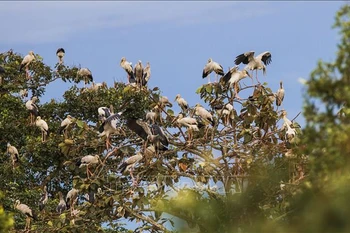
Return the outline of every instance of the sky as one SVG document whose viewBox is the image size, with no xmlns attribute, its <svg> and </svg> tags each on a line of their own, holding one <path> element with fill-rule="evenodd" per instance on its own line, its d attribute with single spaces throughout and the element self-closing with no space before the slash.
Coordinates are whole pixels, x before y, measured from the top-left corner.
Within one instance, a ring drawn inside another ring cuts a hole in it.
<svg viewBox="0 0 350 233">
<path fill-rule="evenodd" d="M 272 55 L 272 63 L 267 66 L 267 76 L 259 75 L 259 81 L 266 82 L 273 91 L 277 91 L 280 80 L 283 81 L 286 94 L 283 105 L 291 120 L 302 110 L 302 84 L 297 80 L 301 78 L 308 79 L 311 72 L 316 66 L 318 60 L 332 61 L 336 54 L 336 45 L 340 38 L 338 32 L 332 28 L 336 12 L 346 1 L 313 1 L 303 2 L 249 1 L 245 2 L 233 1 L 195 1 L 191 2 L 179 1 L 132 1 L 128 2 L 116 1 L 97 2 L 91 1 L 47 1 L 28 2 L 12 1 L 6 2 L 0 1 L 0 52 L 5 52 L 11 48 L 24 56 L 31 50 L 43 57 L 45 62 L 53 67 L 57 63 L 56 51 L 60 46 L 66 50 L 65 65 L 80 65 L 89 68 L 92 72 L 95 82 L 105 82 L 110 86 L 116 81 L 126 81 L 126 72 L 118 65 L 122 56 L 134 64 L 140 59 L 144 65 L 149 60 L 152 71 L 149 87 L 159 87 L 163 94 L 173 102 L 177 93 L 182 95 L 192 107 L 201 100 L 195 92 L 201 85 L 208 83 L 201 77 L 203 68 L 209 57 L 221 64 L 226 72 L 228 67 L 232 67 L 236 56 L 247 51 L 253 51 L 257 54 L 268 50 Z M 42 103 L 51 99 L 62 100 L 62 93 L 73 84 L 56 81 L 47 88 L 47 94 L 41 99 Z M 296 120 L 303 125 L 303 119 L 300 115 Z M 244 80 L 244 84 L 251 85 L 251 80 Z"/>
</svg>

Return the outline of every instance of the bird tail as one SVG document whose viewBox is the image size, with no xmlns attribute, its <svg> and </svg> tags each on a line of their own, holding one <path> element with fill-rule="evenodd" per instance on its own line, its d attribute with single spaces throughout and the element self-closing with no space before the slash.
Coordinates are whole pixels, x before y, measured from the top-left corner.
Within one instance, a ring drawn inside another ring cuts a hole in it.
<svg viewBox="0 0 350 233">
<path fill-rule="evenodd" d="M 127 163 L 123 162 L 125 163 L 122 163 L 119 167 L 121 173 L 122 173 L 126 170 L 127 166 Z"/>
<path fill-rule="evenodd" d="M 50 133 L 51 133 L 49 128 L 46 132 L 47 133 L 47 137 L 49 137 Z"/>
<path fill-rule="evenodd" d="M 32 216 L 29 217 L 31 217 L 35 220 L 38 221 L 38 218 L 36 213 L 32 210 Z"/>
<path fill-rule="evenodd" d="M 78 159 L 76 163 L 76 166 L 79 167 L 80 167 L 82 163 L 81 164 L 81 159 Z"/>
<path fill-rule="evenodd" d="M 42 203 L 39 203 L 39 209 L 41 212 L 44 208 L 46 206 Z"/>
<path fill-rule="evenodd" d="M 263 67 L 263 75 L 266 75 L 266 67 Z"/>
<path fill-rule="evenodd" d="M 211 123 L 211 124 L 214 128 L 215 123 L 216 122 L 212 119 L 209 119 Z"/>
<path fill-rule="evenodd" d="M 24 66 L 24 64 L 21 64 L 19 68 L 20 73 L 21 72 Z"/>
<path fill-rule="evenodd" d="M 64 129 L 65 129 L 65 126 L 61 126 L 58 130 L 58 134 L 62 134 Z"/>
</svg>

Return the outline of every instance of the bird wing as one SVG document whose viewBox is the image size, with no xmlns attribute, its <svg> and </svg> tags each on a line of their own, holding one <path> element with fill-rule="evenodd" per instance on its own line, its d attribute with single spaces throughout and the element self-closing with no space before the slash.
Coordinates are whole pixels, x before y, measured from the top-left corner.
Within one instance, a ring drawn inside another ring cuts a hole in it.
<svg viewBox="0 0 350 233">
<path fill-rule="evenodd" d="M 265 65 L 269 65 L 272 61 L 272 57 L 270 52 L 266 51 L 267 52 L 264 52 L 258 55 L 257 58 L 258 59 L 260 59 Z"/>
<path fill-rule="evenodd" d="M 65 53 L 65 50 L 63 48 L 59 48 L 58 50 L 57 48 L 56 55 L 58 55 L 58 53 L 63 52 L 61 53 Z"/>
<path fill-rule="evenodd" d="M 202 78 L 204 78 L 208 76 L 213 70 L 211 64 L 212 63 L 207 63 L 204 67 L 202 75 Z"/>
<path fill-rule="evenodd" d="M 222 83 L 227 84 L 231 78 L 233 73 L 237 72 L 238 70 L 238 66 L 234 66 L 236 67 L 232 67 L 221 79 L 220 77 L 220 82 L 224 82 Z"/>
<path fill-rule="evenodd" d="M 155 135 L 159 135 L 160 142 L 165 146 L 168 146 L 169 143 L 167 138 L 162 129 L 162 128 L 155 124 L 153 124 L 151 128 L 152 130 L 152 134 Z"/>
<path fill-rule="evenodd" d="M 111 115 L 107 117 L 107 118 L 103 124 L 111 123 L 112 120 L 116 120 L 120 119 L 120 115 L 117 113 L 112 115 Z M 105 109 L 106 115 L 107 113 L 107 112 Z M 111 113 L 109 112 L 108 112 L 109 115 Z"/>
<path fill-rule="evenodd" d="M 241 64 L 239 63 L 248 64 L 254 57 L 254 53 L 256 52 L 252 51 L 249 51 L 251 52 L 248 52 L 241 54 L 237 56 L 234 62 L 237 65 Z"/>
</svg>

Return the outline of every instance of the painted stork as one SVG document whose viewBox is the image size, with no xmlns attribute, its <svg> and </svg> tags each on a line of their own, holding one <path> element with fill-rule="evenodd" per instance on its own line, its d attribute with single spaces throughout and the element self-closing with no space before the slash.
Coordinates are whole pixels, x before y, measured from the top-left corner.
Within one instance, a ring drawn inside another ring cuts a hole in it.
<svg viewBox="0 0 350 233">
<path fill-rule="evenodd" d="M 38 116 L 39 116 L 39 110 L 37 104 L 36 106 L 36 101 L 39 99 L 35 96 L 33 96 L 32 99 L 27 101 L 25 105 L 27 109 L 30 113 L 30 124 L 33 125 L 34 123 L 35 118 Z"/>
<path fill-rule="evenodd" d="M 49 131 L 48 124 L 43 120 L 42 120 L 40 116 L 37 116 L 36 121 L 35 123 L 38 128 L 42 131 L 42 142 L 45 142 L 46 141 L 46 137 L 49 136 Z"/>
<path fill-rule="evenodd" d="M 71 212 L 74 211 L 74 205 L 76 202 L 78 198 L 78 196 L 79 190 L 74 188 L 73 188 L 67 193 L 66 198 L 66 207 L 72 210 L 71 211 Z"/>
<path fill-rule="evenodd" d="M 280 87 L 276 94 L 276 104 L 277 106 L 281 106 L 282 103 L 284 99 L 285 91 L 283 87 L 283 84 L 281 80 L 280 82 Z"/>
<path fill-rule="evenodd" d="M 14 169 L 16 165 L 19 161 L 19 154 L 17 148 L 13 146 L 9 143 L 7 143 L 7 152 L 10 156 L 12 161 L 13 170 Z"/>
<path fill-rule="evenodd" d="M 67 138 L 68 137 L 67 132 L 67 131 L 69 127 L 73 122 L 73 118 L 74 119 L 72 116 L 68 115 L 67 116 L 61 123 L 59 130 L 59 134 L 62 134 L 63 133 L 65 138 Z"/>
<path fill-rule="evenodd" d="M 238 70 L 238 66 L 234 66 L 236 67 L 233 67 L 219 80 L 226 86 L 228 83 L 230 88 L 234 87 L 235 93 L 235 98 L 240 99 L 241 99 L 238 95 L 238 82 L 244 78 L 248 77 L 252 78 L 249 73 L 245 70 L 241 70 L 241 71 Z"/>
<path fill-rule="evenodd" d="M 25 230 L 29 230 L 30 228 L 30 226 L 31 218 L 35 220 L 38 220 L 36 215 L 34 211 L 27 205 L 25 204 L 20 204 L 22 203 L 18 200 L 16 200 L 14 206 L 14 207 L 27 217 L 26 220 Z"/>
<path fill-rule="evenodd" d="M 98 109 L 98 113 L 99 121 L 100 119 L 103 123 L 109 116 L 113 115 L 112 114 L 109 108 L 105 107 L 99 107 Z"/>
<path fill-rule="evenodd" d="M 43 190 L 44 192 L 41 197 L 39 201 L 39 210 L 42 211 L 45 207 L 46 204 L 48 200 L 48 195 L 47 188 L 48 187 L 44 186 L 44 190 Z"/>
<path fill-rule="evenodd" d="M 63 59 L 65 55 L 65 50 L 62 48 L 58 48 L 56 52 L 56 54 L 59 60 L 59 61 L 60 66 L 63 62 Z"/>
<path fill-rule="evenodd" d="M 143 79 L 144 73 L 143 75 L 144 70 L 143 69 L 142 62 L 139 60 L 137 64 L 135 65 L 134 70 L 134 74 L 136 79 L 136 83 L 141 86 L 143 86 L 142 83 L 143 83 Z"/>
<path fill-rule="evenodd" d="M 62 192 L 59 191 L 58 196 L 59 194 L 59 203 L 57 207 L 56 206 L 56 211 L 60 214 L 66 210 L 67 208 L 66 201 L 64 200 Z"/>
<path fill-rule="evenodd" d="M 189 141 L 191 141 L 193 138 L 193 131 L 199 131 L 198 124 L 197 120 L 195 118 L 189 117 L 183 117 L 185 116 L 181 113 L 171 122 L 173 123 L 175 122 L 181 126 L 179 127 L 183 126 L 187 128 L 188 130 L 189 137 Z"/>
<path fill-rule="evenodd" d="M 136 181 L 133 175 L 133 170 L 135 166 L 138 162 L 142 160 L 143 156 L 144 155 L 140 152 L 137 152 L 136 154 L 130 157 L 123 162 L 119 167 L 121 173 L 122 173 L 126 170 L 129 170 L 131 176 L 133 180 L 133 185 L 136 185 Z"/>
<path fill-rule="evenodd" d="M 241 63 L 246 64 L 246 67 L 243 69 L 248 69 L 252 71 L 253 73 L 253 70 L 256 70 L 256 78 L 259 83 L 260 83 L 258 79 L 258 70 L 263 70 L 263 73 L 265 76 L 266 72 L 266 66 L 270 64 L 272 61 L 272 57 L 270 52 L 268 51 L 262 53 L 255 57 L 254 56 L 255 51 L 251 51 L 238 55 L 234 61 L 237 66 Z"/>
<path fill-rule="evenodd" d="M 216 62 L 211 59 L 213 58 L 209 58 L 206 65 L 204 67 L 202 75 L 202 78 L 208 77 L 208 83 L 210 83 L 210 73 L 214 71 L 216 74 L 216 82 L 217 80 L 217 76 L 220 75 L 224 75 L 223 67 L 219 64 Z"/>
<path fill-rule="evenodd" d="M 120 66 L 125 70 L 128 75 L 128 82 L 131 83 L 135 83 L 136 81 L 134 75 L 133 68 L 131 63 L 127 61 L 125 57 L 122 57 L 120 62 Z"/>
<path fill-rule="evenodd" d="M 184 98 L 182 98 L 180 94 L 177 94 L 175 100 L 181 108 L 183 112 L 186 112 L 188 110 L 189 106 L 187 102 Z"/>
<path fill-rule="evenodd" d="M 147 62 L 146 66 L 143 71 L 143 78 L 142 82 L 143 80 L 142 86 L 146 86 L 150 78 L 151 74 L 151 69 L 150 64 L 151 63 Z"/>
<path fill-rule="evenodd" d="M 80 77 L 82 77 L 84 80 L 84 89 L 88 83 L 93 82 L 93 77 L 91 71 L 87 68 L 82 68 L 77 72 L 77 76 Z"/>
<path fill-rule="evenodd" d="M 195 106 L 194 111 L 195 109 L 195 115 L 196 115 L 202 118 L 203 120 L 208 121 L 212 124 L 213 127 L 215 123 L 216 122 L 214 122 L 212 114 L 209 112 L 203 107 L 198 103 Z"/>
<path fill-rule="evenodd" d="M 21 72 L 24 67 L 26 68 L 26 78 L 28 79 L 32 78 L 29 76 L 29 72 L 28 67 L 30 63 L 34 61 L 36 57 L 35 56 L 33 51 L 29 51 L 28 55 L 25 56 L 22 61 L 20 66 L 19 71 Z"/>
<path fill-rule="evenodd" d="M 117 125 L 120 121 L 122 112 L 120 112 L 109 116 L 102 124 L 99 129 L 99 137 L 106 136 L 106 145 L 107 151 L 111 145 L 112 146 L 110 142 L 110 135 L 112 134 L 119 133 L 120 129 L 121 130 Z"/>
<path fill-rule="evenodd" d="M 3 77 L 1 76 L 5 74 L 5 69 L 1 66 L 0 67 L 0 85 L 2 85 Z"/>
<path fill-rule="evenodd" d="M 89 166 L 93 164 L 98 164 L 100 160 L 99 157 L 99 155 L 88 155 L 81 158 L 81 159 L 77 161 L 76 166 L 79 166 L 79 168 L 83 168 L 81 167 L 86 166 L 86 171 L 87 177 L 88 179 L 90 174 L 92 177 L 93 173 L 89 170 Z"/>
</svg>

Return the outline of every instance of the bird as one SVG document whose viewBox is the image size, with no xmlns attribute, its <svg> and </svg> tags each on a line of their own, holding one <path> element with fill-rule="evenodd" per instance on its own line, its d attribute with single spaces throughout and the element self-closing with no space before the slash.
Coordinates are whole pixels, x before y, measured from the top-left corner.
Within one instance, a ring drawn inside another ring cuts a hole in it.
<svg viewBox="0 0 350 233">
<path fill-rule="evenodd" d="M 147 61 L 146 66 L 143 71 L 143 78 L 142 82 L 143 80 L 142 86 L 146 86 L 150 78 L 151 74 L 151 69 L 149 61 L 148 63 Z"/>
<path fill-rule="evenodd" d="M 58 192 L 59 196 L 59 203 L 57 207 L 56 206 L 56 211 L 60 214 L 67 209 L 66 202 L 63 197 L 62 191 L 61 193 L 60 191 Z"/>
<path fill-rule="evenodd" d="M 1 66 L 0 67 L 0 85 L 2 85 L 3 79 L 2 75 L 6 74 L 5 73 L 5 69 Z"/>
<path fill-rule="evenodd" d="M 87 84 L 91 82 L 93 82 L 93 77 L 91 71 L 87 68 L 82 68 L 78 70 L 77 75 L 78 77 L 82 77 L 84 80 L 84 89 L 86 85 Z"/>
<path fill-rule="evenodd" d="M 224 105 L 217 106 L 213 107 L 216 109 L 219 116 L 222 119 L 223 123 L 225 126 L 232 125 L 233 121 L 235 117 L 234 110 L 233 106 L 229 103 L 228 103 Z"/>
<path fill-rule="evenodd" d="M 111 112 L 109 108 L 105 107 L 99 107 L 98 110 L 98 115 L 99 119 L 103 122 L 111 115 Z"/>
<path fill-rule="evenodd" d="M 145 147 L 144 150 L 145 150 L 147 146 L 147 142 L 151 142 L 155 146 L 156 150 L 160 150 L 165 151 L 163 150 L 168 150 L 168 143 L 169 145 L 168 139 L 164 133 L 164 132 L 158 125 L 154 124 L 153 123 L 150 127 L 147 122 L 143 121 L 140 119 L 139 118 L 136 122 L 137 124 L 141 126 L 147 135 L 147 137 L 148 138 L 144 139 L 145 143 Z"/>
<path fill-rule="evenodd" d="M 211 59 L 213 58 L 209 58 L 206 65 L 204 67 L 202 75 L 202 78 L 208 77 L 208 83 L 210 83 L 210 73 L 214 71 L 216 74 L 216 81 L 217 79 L 217 75 L 224 75 L 223 67 L 219 64 L 216 62 Z"/>
<path fill-rule="evenodd" d="M 56 52 L 56 54 L 59 60 L 59 64 L 62 64 L 63 62 L 63 58 L 65 54 L 65 50 L 62 48 L 58 48 Z"/>
<path fill-rule="evenodd" d="M 118 112 L 118 113 L 111 115 L 103 122 L 99 128 L 99 137 L 106 136 L 106 145 L 107 151 L 111 145 L 112 146 L 110 142 L 110 135 L 113 134 L 117 133 L 121 130 L 118 126 L 118 124 L 121 120 L 121 116 L 122 112 Z"/>
<path fill-rule="evenodd" d="M 16 165 L 19 161 L 19 154 L 17 148 L 13 146 L 9 143 L 7 143 L 7 152 L 10 156 L 12 161 L 12 165 L 14 169 Z"/>
<path fill-rule="evenodd" d="M 26 98 L 27 96 L 28 98 L 28 90 L 27 89 L 23 89 L 21 90 L 20 90 L 19 94 L 22 99 Z"/>
<path fill-rule="evenodd" d="M 77 161 L 76 165 L 80 168 L 84 166 L 86 166 L 86 172 L 88 179 L 89 177 L 89 175 L 93 175 L 93 174 L 89 169 L 89 165 L 94 164 L 98 164 L 100 160 L 99 157 L 99 155 L 95 154 L 97 155 L 87 155 L 83 157 L 79 160 Z"/>
<path fill-rule="evenodd" d="M 157 111 L 149 111 L 151 112 L 147 112 L 146 115 L 146 121 L 150 123 L 153 123 L 154 124 L 156 120 L 159 116 L 159 112 Z"/>
<path fill-rule="evenodd" d="M 187 102 L 184 98 L 182 98 L 180 94 L 177 94 L 175 100 L 181 108 L 183 112 L 186 112 L 188 110 L 189 106 Z"/>
<path fill-rule="evenodd" d="M 141 125 L 139 124 L 143 122 L 140 119 L 130 118 L 126 120 L 126 126 L 132 131 L 134 132 L 145 141 L 146 141 L 149 134 L 146 132 L 145 128 Z"/>
<path fill-rule="evenodd" d="M 26 221 L 25 229 L 30 229 L 30 218 L 35 219 L 33 220 L 38 220 L 38 219 L 35 212 L 27 205 L 25 204 L 21 204 L 20 200 L 16 200 L 14 206 L 15 208 L 21 212 L 21 213 L 26 215 L 27 216 Z"/>
<path fill-rule="evenodd" d="M 252 71 L 253 73 L 253 70 L 256 70 L 256 78 L 259 83 L 260 83 L 258 79 L 258 74 L 257 76 L 258 70 L 262 69 L 265 76 L 266 72 L 266 66 L 270 64 L 272 61 L 272 57 L 270 52 L 266 51 L 262 53 L 255 57 L 254 56 L 255 51 L 248 51 L 250 52 L 243 53 L 237 56 L 235 60 L 235 64 L 238 65 L 241 63 L 246 64 L 246 67 L 243 69 L 248 69 Z"/>
<path fill-rule="evenodd" d="M 144 155 L 140 152 L 137 152 L 136 154 L 130 157 L 123 162 L 119 167 L 121 173 L 122 173 L 126 170 L 129 170 L 131 176 L 133 180 L 133 185 L 136 185 L 136 180 L 134 178 L 133 174 L 133 170 L 136 164 L 137 163 L 142 160 L 143 156 Z"/>
<path fill-rule="evenodd" d="M 74 211 L 74 204 L 76 203 L 79 191 L 78 189 L 73 188 L 67 193 L 66 198 L 66 207 L 71 209 L 71 212 Z"/>
<path fill-rule="evenodd" d="M 238 95 L 238 82 L 242 79 L 246 77 L 248 77 L 252 78 L 249 73 L 245 70 L 238 70 L 238 66 L 234 66 L 236 67 L 232 67 L 220 80 L 221 84 L 222 82 L 225 87 L 228 83 L 230 88 L 234 87 L 235 93 L 235 98 L 240 99 L 240 98 Z"/>
<path fill-rule="evenodd" d="M 194 114 L 202 118 L 203 120 L 208 121 L 212 124 L 213 127 L 215 123 L 216 122 L 214 122 L 212 114 L 209 112 L 203 107 L 198 103 L 195 106 L 194 110 L 195 110 Z"/>
<path fill-rule="evenodd" d="M 283 87 L 283 84 L 281 80 L 280 82 L 280 87 L 276 94 L 276 104 L 277 106 L 281 106 L 282 103 L 284 99 L 285 91 Z"/>
<path fill-rule="evenodd" d="M 32 99 L 27 101 L 25 105 L 27 109 L 28 111 L 29 109 L 30 115 L 30 124 L 32 125 L 34 124 L 34 120 L 38 115 L 39 117 L 39 109 L 37 105 L 36 106 L 36 101 L 39 99 L 35 96 L 33 96 Z"/>
<path fill-rule="evenodd" d="M 132 64 L 130 62 L 126 61 L 126 58 L 124 57 L 122 57 L 120 62 L 120 66 L 127 72 L 128 76 L 128 82 L 131 83 L 135 83 L 136 81 L 134 75 Z"/>
<path fill-rule="evenodd" d="M 46 204 L 48 200 L 48 195 L 47 188 L 48 187 L 44 186 L 44 192 L 41 197 L 39 201 L 39 210 L 42 211 L 45 207 Z"/>
<path fill-rule="evenodd" d="M 136 81 L 137 84 L 141 86 L 142 86 L 143 73 L 144 72 L 142 64 L 143 63 L 139 60 L 137 64 L 135 65 L 134 70 L 134 74 Z"/>
<path fill-rule="evenodd" d="M 107 86 L 106 82 L 98 83 L 96 83 L 92 82 L 90 89 L 94 91 L 97 91 L 101 88 L 107 88 Z"/>
<path fill-rule="evenodd" d="M 159 104 L 160 110 L 164 110 L 165 106 L 172 107 L 172 103 L 169 101 L 168 97 L 164 96 L 161 96 L 159 100 Z"/>
<path fill-rule="evenodd" d="M 20 66 L 19 71 L 21 72 L 24 67 L 26 68 L 26 78 L 28 79 L 32 78 L 29 76 L 29 72 L 28 68 L 29 64 L 35 60 L 36 58 L 33 51 L 29 51 L 28 55 L 25 56 L 22 61 Z"/>
<path fill-rule="evenodd" d="M 73 123 L 73 119 L 74 119 L 71 115 L 67 115 L 67 116 L 61 123 L 59 130 L 59 134 L 65 133 L 64 134 L 64 135 L 66 139 L 68 135 L 67 134 L 67 130 L 69 126 Z"/>
<path fill-rule="evenodd" d="M 37 127 L 39 127 L 42 132 L 42 142 L 45 142 L 46 141 L 46 137 L 49 136 L 49 131 L 48 124 L 43 120 L 42 120 L 40 116 L 37 116 L 36 121 L 36 123 L 35 121 Z"/>
<path fill-rule="evenodd" d="M 197 120 L 195 118 L 189 117 L 184 117 L 184 116 L 181 112 L 177 117 L 176 116 L 172 122 L 173 123 L 175 122 L 181 126 L 179 127 L 183 126 L 187 128 L 188 130 L 189 137 L 188 138 L 190 142 L 193 138 L 192 132 L 195 131 L 199 131 L 198 124 Z"/>
</svg>

